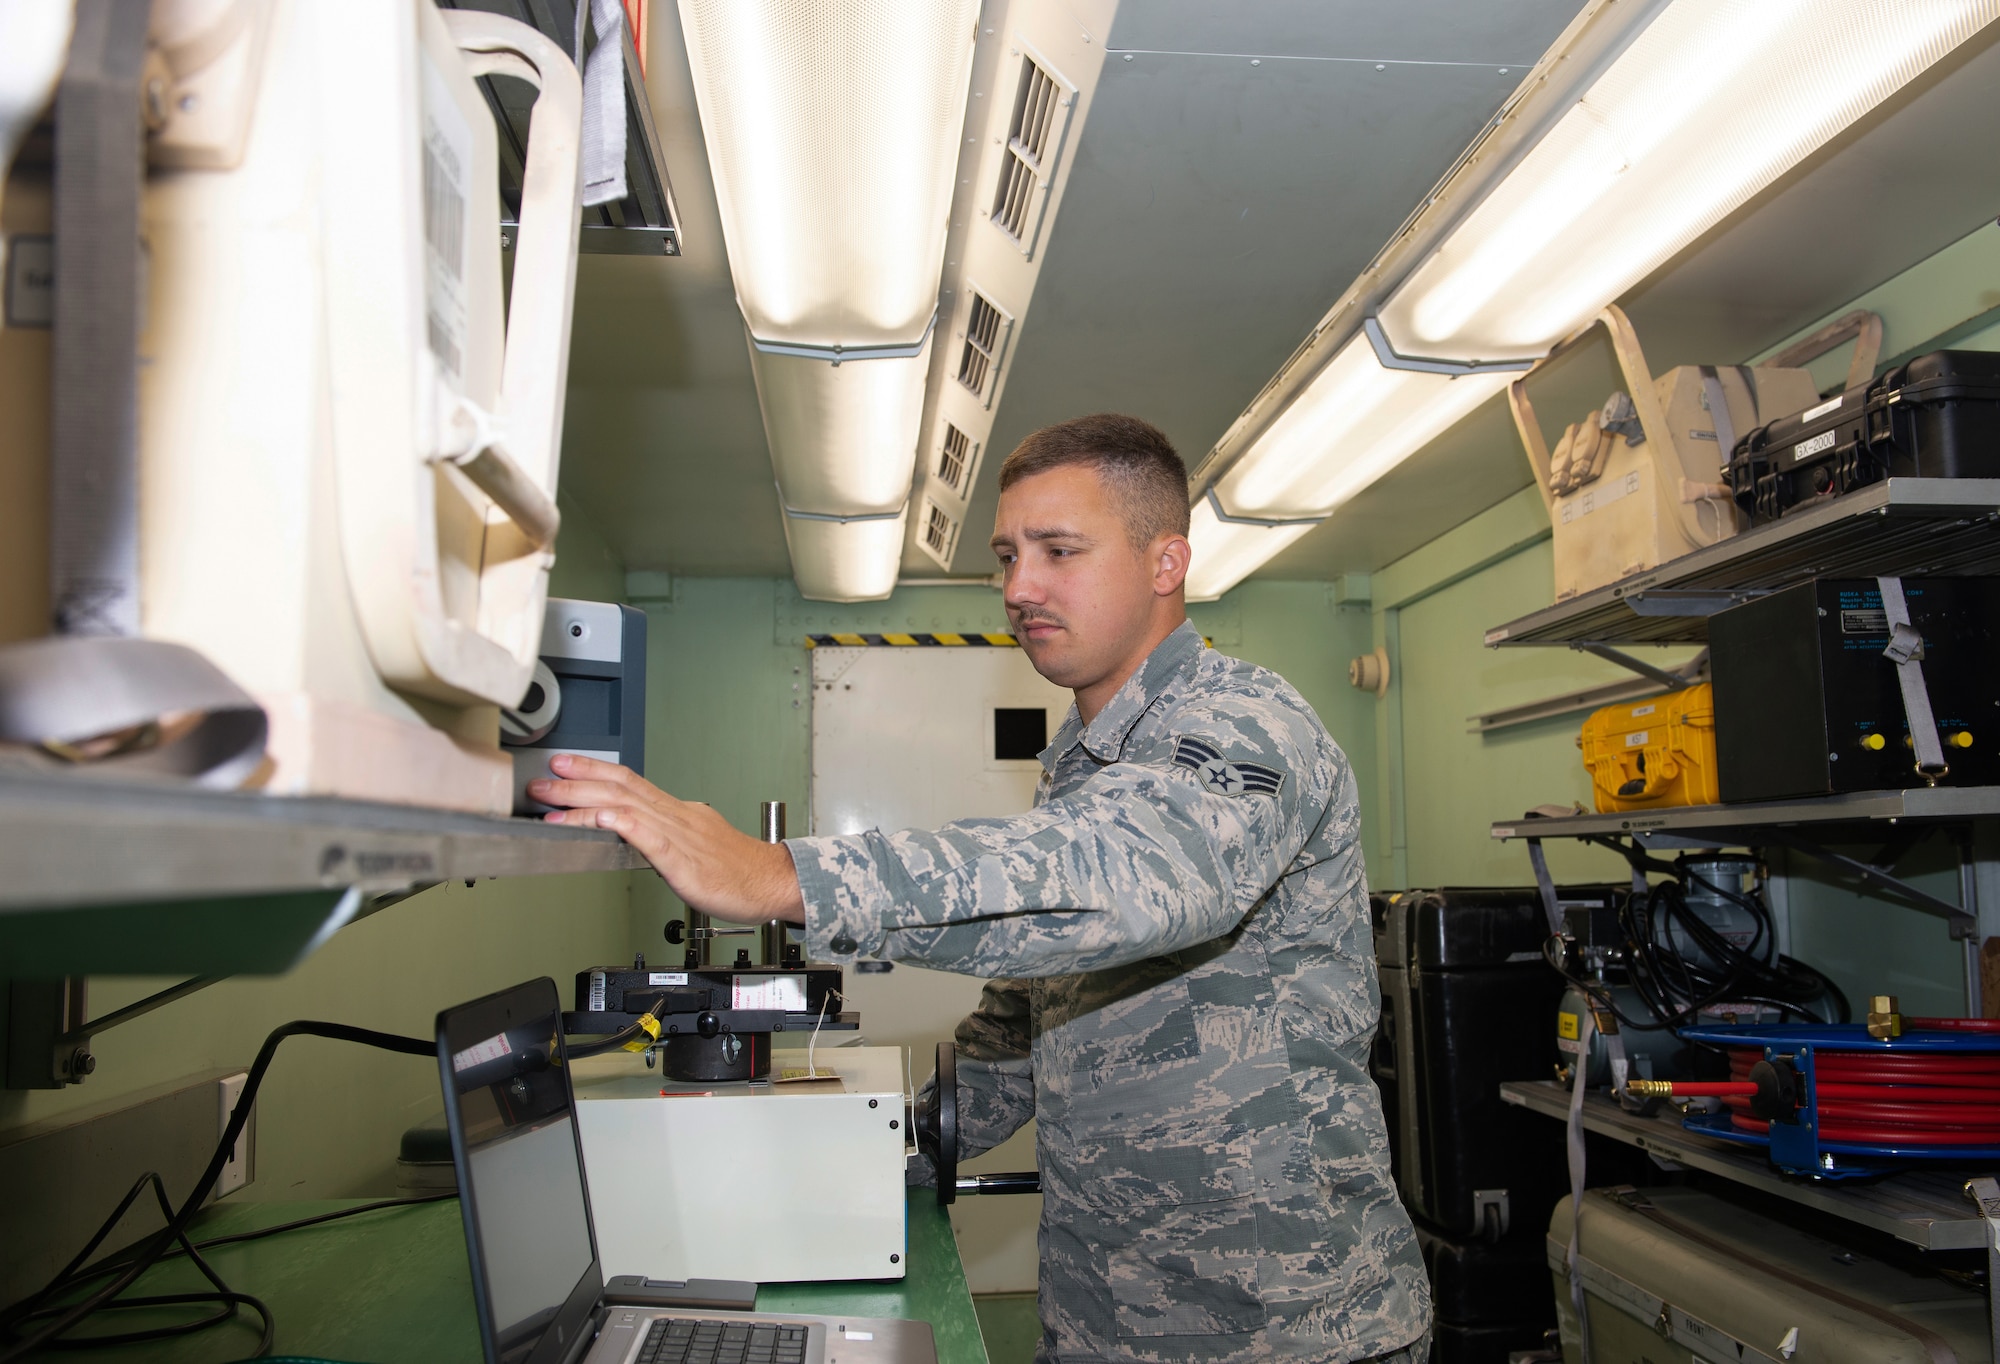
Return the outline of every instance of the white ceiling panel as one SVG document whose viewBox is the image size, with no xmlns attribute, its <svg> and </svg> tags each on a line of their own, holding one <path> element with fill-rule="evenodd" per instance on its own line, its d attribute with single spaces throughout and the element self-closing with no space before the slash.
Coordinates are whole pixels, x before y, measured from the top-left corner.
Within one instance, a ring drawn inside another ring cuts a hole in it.
<svg viewBox="0 0 2000 1364">
<path fill-rule="evenodd" d="M 1205 452 L 1511 93 L 1522 73 L 1488 65 L 1370 63 L 1113 51 L 1102 74 L 1030 311 L 1016 339 L 1013 372 L 991 438 L 996 457 L 1038 426 L 1100 409 L 1126 411 L 1162 426 L 1191 464 Z M 982 527 L 992 520 L 998 458 L 985 462 L 953 566 L 962 573 L 990 570 Z M 1539 53 L 1567 16 L 1540 2 L 1484 5 L 1522 17 L 1514 48 Z"/>
</svg>

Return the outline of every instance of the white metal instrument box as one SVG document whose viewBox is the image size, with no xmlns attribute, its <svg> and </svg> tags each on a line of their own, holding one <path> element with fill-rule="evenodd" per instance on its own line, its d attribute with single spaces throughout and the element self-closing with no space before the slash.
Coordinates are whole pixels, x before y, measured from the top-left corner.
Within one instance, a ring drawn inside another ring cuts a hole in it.
<svg viewBox="0 0 2000 1364">
<path fill-rule="evenodd" d="M 838 1078 L 801 1083 L 683 1083 L 667 1080 L 635 1054 L 619 1053 L 574 1061 L 572 1075 L 602 1273 L 676 1280 L 697 1277 L 763 1282 L 902 1278 L 906 1263 L 905 1168 L 905 1063 L 900 1047 L 819 1047 L 815 1069 Z M 804 1064 L 804 1049 L 782 1048 L 774 1056 L 773 1073 Z"/>
</svg>

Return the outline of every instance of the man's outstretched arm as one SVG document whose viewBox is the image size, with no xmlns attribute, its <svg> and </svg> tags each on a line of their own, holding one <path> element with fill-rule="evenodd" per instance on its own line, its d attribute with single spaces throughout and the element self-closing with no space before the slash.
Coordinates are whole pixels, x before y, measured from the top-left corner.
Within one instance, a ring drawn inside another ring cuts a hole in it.
<svg viewBox="0 0 2000 1364">
<path fill-rule="evenodd" d="M 710 806 L 676 799 L 623 766 L 575 754 L 557 754 L 550 762 L 559 779 L 530 782 L 529 793 L 544 803 L 565 807 L 546 816 L 548 822 L 614 831 L 649 860 L 681 900 L 699 911 L 739 923 L 779 920 L 803 925 L 804 906 L 794 862 L 783 845 L 769 844 L 737 830 Z"/>
</svg>

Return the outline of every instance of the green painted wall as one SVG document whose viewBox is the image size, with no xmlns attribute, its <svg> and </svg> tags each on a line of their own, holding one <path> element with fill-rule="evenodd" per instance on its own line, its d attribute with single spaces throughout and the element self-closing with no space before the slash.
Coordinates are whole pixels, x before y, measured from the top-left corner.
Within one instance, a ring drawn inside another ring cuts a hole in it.
<svg viewBox="0 0 2000 1364">
<path fill-rule="evenodd" d="M 680 577 L 664 599 L 645 602 L 649 620 L 648 775 L 678 796 L 710 803 L 740 828 L 754 833 L 761 800 L 787 801 L 791 833 L 809 832 L 810 666 L 804 638 L 811 633 L 906 631 L 1003 632 L 1008 628 L 998 591 L 980 586 L 903 588 L 886 602 L 845 605 L 805 602 L 787 579 Z M 1346 682 L 1347 660 L 1368 648 L 1369 618 L 1365 608 L 1338 607 L 1327 583 L 1264 582 L 1247 585 L 1220 602 L 1192 607 L 1189 614 L 1220 649 L 1279 671 L 1301 691 L 1348 753 L 1364 786 L 1375 782 L 1373 698 L 1352 690 Z M 640 877 L 634 900 L 634 951 L 665 952 L 660 926 L 682 909 L 656 878 Z"/>
</svg>

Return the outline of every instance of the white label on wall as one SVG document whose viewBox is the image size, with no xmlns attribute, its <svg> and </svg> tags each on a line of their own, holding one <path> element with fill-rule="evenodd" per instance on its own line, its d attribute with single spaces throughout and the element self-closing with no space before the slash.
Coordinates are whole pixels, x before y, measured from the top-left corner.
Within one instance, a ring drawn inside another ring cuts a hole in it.
<svg viewBox="0 0 2000 1364">
<path fill-rule="evenodd" d="M 650 972 L 648 978 L 648 984 L 652 986 L 685 986 L 688 982 L 688 976 L 686 972 Z"/>
<path fill-rule="evenodd" d="M 1646 745 L 1650 736 L 1649 731 L 1637 731 L 1626 735 L 1625 746 L 1629 748 L 1642 747 Z"/>
<path fill-rule="evenodd" d="M 468 256 L 468 192 L 475 141 L 473 134 L 442 76 L 426 51 L 421 61 L 423 123 L 422 154 L 423 219 L 426 244 L 426 341 L 445 372 L 462 381 L 467 320 L 465 277 Z"/>
<path fill-rule="evenodd" d="M 1836 442 L 1836 432 L 1828 431 L 1798 444 L 1794 447 L 1793 454 L 1794 462 L 1802 461 L 1833 447 Z"/>
<path fill-rule="evenodd" d="M 733 983 L 732 1007 L 741 1010 L 779 1010 L 789 1012 L 804 1012 L 807 1008 L 804 974 L 772 975 L 738 976 Z"/>
</svg>

